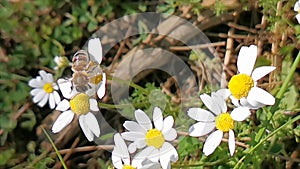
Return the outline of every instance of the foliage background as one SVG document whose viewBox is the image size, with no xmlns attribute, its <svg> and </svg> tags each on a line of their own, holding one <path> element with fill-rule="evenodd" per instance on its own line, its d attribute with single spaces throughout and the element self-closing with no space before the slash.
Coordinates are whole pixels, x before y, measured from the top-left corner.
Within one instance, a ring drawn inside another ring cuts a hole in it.
<svg viewBox="0 0 300 169">
<path fill-rule="evenodd" d="M 103 147 L 87 142 L 75 122 L 71 124 L 75 127 L 75 135 L 63 133 L 59 135 L 51 135 L 49 128 L 60 112 L 51 111 L 48 107 L 39 108 L 31 102 L 30 88 L 27 84 L 29 80 L 37 75 L 38 70 L 43 69 L 59 77 L 60 73 L 53 70 L 55 64 L 53 60 L 55 55 L 66 56 L 70 59 L 75 52 L 82 47 L 89 37 L 98 30 L 101 26 L 127 14 L 143 12 L 160 12 L 176 15 L 188 20 L 199 27 L 209 37 L 212 42 L 225 42 L 216 48 L 221 60 L 225 64 L 226 81 L 236 72 L 235 59 L 240 47 L 244 45 L 258 44 L 261 53 L 257 65 L 276 65 L 277 70 L 261 82 L 263 87 L 276 95 L 280 89 L 284 80 L 290 72 L 290 68 L 300 48 L 299 41 L 300 27 L 295 19 L 295 13 L 292 8 L 296 1 L 264 0 L 255 0 L 249 1 L 239 0 L 217 1 L 202 0 L 125 1 L 117 0 L 110 1 L 104 0 L 73 1 L 69 0 L 60 1 L 42 0 L 31 1 L 13 0 L 2 0 L 0 4 L 0 128 L 0 168 L 60 168 L 61 164 L 57 158 L 48 139 L 42 131 L 41 126 L 45 127 L 62 154 L 67 165 L 71 168 L 105 168 L 111 165 L 109 152 L 103 151 Z M 228 156 L 227 146 L 225 142 L 212 156 L 206 157 L 202 155 L 203 139 L 192 138 L 182 135 L 178 138 L 178 149 L 180 160 L 172 166 L 176 168 L 233 168 L 242 157 L 247 156 L 240 168 L 299 168 L 299 145 L 300 128 L 297 121 L 288 125 L 266 141 L 250 154 L 246 153 L 256 145 L 271 132 L 288 122 L 299 114 L 299 88 L 300 82 L 298 65 L 294 76 L 284 93 L 275 106 L 255 111 L 247 122 L 238 124 L 236 131 L 238 139 L 242 146 L 238 146 L 236 154 L 232 157 Z M 177 116 L 185 113 L 178 110 L 178 94 L 175 83 L 168 75 L 155 76 L 155 71 L 139 79 L 137 83 L 147 91 L 157 90 L 162 92 L 167 103 L 166 114 Z M 105 56 L 102 66 L 107 71 L 115 59 L 116 55 L 125 55 L 135 46 L 151 45 L 145 41 L 146 36 L 131 37 L 118 44 Z M 122 123 L 125 119 L 117 113 L 113 106 L 109 106 L 112 101 L 108 93 L 103 101 L 102 114 L 116 130 L 122 131 Z M 199 57 L 189 51 L 174 52 L 179 55 L 190 65 L 200 83 L 202 82 L 199 73 Z M 138 107 L 150 111 L 148 96 L 140 90 L 133 87 L 130 101 Z M 67 76 L 71 74 L 67 69 L 63 74 Z M 201 92 L 213 90 L 203 87 Z M 122 111 L 130 113 L 125 107 Z M 191 104 L 201 106 L 199 102 Z M 112 135 L 103 136 L 103 140 Z M 188 127 L 183 125 L 182 130 Z"/>
</svg>

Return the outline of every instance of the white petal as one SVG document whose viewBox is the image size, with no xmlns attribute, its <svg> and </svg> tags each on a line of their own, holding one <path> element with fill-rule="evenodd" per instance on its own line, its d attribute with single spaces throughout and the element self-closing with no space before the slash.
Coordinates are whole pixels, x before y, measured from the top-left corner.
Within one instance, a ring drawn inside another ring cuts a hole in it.
<svg viewBox="0 0 300 169">
<path fill-rule="evenodd" d="M 56 106 L 58 103 L 60 103 L 61 99 L 59 95 L 55 90 L 53 93 Z"/>
<path fill-rule="evenodd" d="M 265 105 L 274 105 L 275 103 L 275 99 L 271 94 L 264 90 L 260 88 L 256 87 L 252 87 L 247 97 L 247 101 L 251 104 L 254 105 L 255 103 L 255 101 L 261 103 Z"/>
<path fill-rule="evenodd" d="M 85 121 L 85 116 L 81 115 L 79 117 L 79 123 L 82 130 L 84 134 L 88 140 L 89 141 L 93 141 L 94 136 L 92 132 L 90 130 L 87 123 L 89 122 Z"/>
<path fill-rule="evenodd" d="M 145 147 L 146 145 L 146 141 L 145 140 L 147 139 L 144 138 L 142 139 L 137 139 L 135 142 L 136 145 L 138 149 L 141 149 Z"/>
<path fill-rule="evenodd" d="M 101 99 L 104 97 L 106 90 L 106 75 L 104 72 L 102 75 L 102 80 L 99 85 L 99 89 L 97 90 L 97 94 L 100 100 Z"/>
<path fill-rule="evenodd" d="M 135 141 L 139 139 L 144 139 L 145 137 L 145 133 L 137 132 L 124 132 L 120 135 L 122 135 L 123 139 L 130 141 Z"/>
<path fill-rule="evenodd" d="M 47 74 L 44 70 L 40 70 L 39 73 L 42 78 L 43 81 L 47 81 Z"/>
<path fill-rule="evenodd" d="M 235 151 L 235 136 L 233 130 L 229 130 L 229 135 L 228 144 L 231 157 L 232 155 L 233 157 L 233 155 Z"/>
<path fill-rule="evenodd" d="M 137 147 L 134 141 L 133 143 L 129 144 L 128 149 L 129 153 L 134 153 L 136 151 Z"/>
<path fill-rule="evenodd" d="M 215 93 L 220 96 L 225 100 L 231 95 L 230 90 L 228 89 L 220 89 L 215 92 Z"/>
<path fill-rule="evenodd" d="M 215 127 L 215 122 L 198 122 L 196 123 L 189 128 L 189 135 L 195 137 L 203 136 L 211 132 Z"/>
<path fill-rule="evenodd" d="M 138 123 L 146 130 L 148 130 L 152 129 L 152 124 L 149 118 L 146 114 L 146 113 L 139 109 L 135 111 L 135 117 Z"/>
<path fill-rule="evenodd" d="M 298 0 L 297 1 L 294 6 L 294 11 L 297 12 L 300 10 L 300 1 Z"/>
<path fill-rule="evenodd" d="M 49 106 L 52 110 L 55 106 L 55 99 L 53 93 L 50 93 L 49 96 Z"/>
<path fill-rule="evenodd" d="M 236 121 L 243 121 L 251 115 L 251 113 L 248 107 L 238 107 L 236 108 L 232 111 L 230 115 L 231 115 L 232 119 Z"/>
<path fill-rule="evenodd" d="M 237 107 L 241 106 L 238 99 L 234 98 L 231 94 L 231 96 L 229 96 L 231 100 L 232 103 Z"/>
<path fill-rule="evenodd" d="M 300 14 L 297 14 L 296 17 L 297 20 L 300 25 Z"/>
<path fill-rule="evenodd" d="M 263 66 L 259 67 L 253 70 L 255 71 L 252 72 L 252 76 L 251 76 L 254 81 L 256 81 L 260 79 L 271 72 L 276 69 L 276 67 L 270 66 Z"/>
<path fill-rule="evenodd" d="M 153 111 L 153 120 L 155 128 L 161 131 L 163 127 L 163 118 L 161 109 L 157 107 L 155 107 Z"/>
<path fill-rule="evenodd" d="M 88 127 L 96 137 L 99 137 L 100 133 L 100 129 L 99 124 L 95 116 L 90 112 L 84 115 L 81 116 L 84 116 L 85 120 L 85 123 L 86 121 Z"/>
<path fill-rule="evenodd" d="M 122 159 L 118 156 L 114 155 L 114 149 L 111 157 L 112 161 L 114 167 L 118 169 L 122 169 L 123 165 Z"/>
<path fill-rule="evenodd" d="M 163 129 L 161 131 L 163 132 L 161 133 L 165 133 L 169 131 L 172 127 L 174 123 L 174 120 L 172 116 L 169 116 L 165 118 L 163 122 Z"/>
<path fill-rule="evenodd" d="M 215 94 L 216 93 L 212 93 L 212 100 L 214 104 L 215 107 L 219 107 L 219 110 L 217 111 L 221 111 L 223 113 L 227 112 L 227 105 L 224 98 L 223 97 L 223 96 Z"/>
<path fill-rule="evenodd" d="M 98 103 L 97 103 L 96 99 L 89 99 L 90 106 L 90 110 L 95 111 L 99 111 Z"/>
<path fill-rule="evenodd" d="M 102 46 L 99 38 L 93 38 L 95 39 L 90 39 L 88 43 L 88 51 L 89 55 L 90 55 L 100 64 L 102 60 Z"/>
<path fill-rule="evenodd" d="M 39 88 L 34 88 L 36 89 L 32 89 L 30 92 L 31 95 L 34 96 L 41 92 L 44 92 L 44 90 Z"/>
<path fill-rule="evenodd" d="M 146 133 L 147 131 L 136 122 L 134 121 L 125 121 L 123 125 L 125 128 L 126 129 L 129 131 L 137 131 L 142 133 Z"/>
<path fill-rule="evenodd" d="M 52 127 L 52 132 L 55 133 L 59 132 L 71 122 L 74 116 L 74 113 L 73 112 L 69 110 L 70 111 L 66 111 L 61 114 L 54 123 Z"/>
<path fill-rule="evenodd" d="M 45 83 L 45 82 L 40 79 L 40 76 L 39 76 L 35 79 L 31 79 L 28 83 L 28 85 L 34 88 L 43 88 L 43 87 Z"/>
<path fill-rule="evenodd" d="M 249 46 L 251 47 L 244 46 L 241 48 L 238 57 L 237 62 L 237 66 L 239 73 L 244 74 L 246 74 L 250 76 L 257 58 L 257 46 L 253 45 Z"/>
<path fill-rule="evenodd" d="M 38 106 L 43 107 L 47 102 L 49 98 L 49 94 L 44 94 L 46 95 L 42 98 L 43 99 L 39 101 Z"/>
<path fill-rule="evenodd" d="M 215 117 L 212 113 L 206 110 L 199 108 L 190 108 L 189 110 L 188 108 L 187 115 L 190 117 L 195 120 L 205 122 L 210 122 L 214 121 Z"/>
<path fill-rule="evenodd" d="M 211 134 L 210 135 L 206 140 L 204 146 L 203 151 L 206 156 L 207 156 L 213 153 L 217 147 L 221 142 L 223 136 L 223 132 L 219 130 L 217 130 Z"/>
<path fill-rule="evenodd" d="M 57 82 L 59 87 L 62 94 L 65 98 L 70 99 L 72 96 L 72 83 L 70 79 L 66 80 L 67 79 L 58 79 L 58 81 Z"/>
<path fill-rule="evenodd" d="M 38 93 L 38 94 L 33 97 L 33 102 L 35 103 L 40 102 L 43 98 L 44 100 L 44 97 L 48 94 L 46 92 L 42 90 L 42 91 Z"/>
<path fill-rule="evenodd" d="M 178 159 L 178 154 L 174 146 L 171 144 L 167 142 L 165 142 L 161 148 L 160 151 L 160 156 L 163 157 L 164 161 L 165 160 L 176 162 Z"/>
<path fill-rule="evenodd" d="M 220 108 L 219 107 L 219 106 L 214 105 L 218 103 L 215 103 L 210 96 L 206 94 L 202 94 L 201 96 L 200 94 L 200 97 L 202 101 L 208 109 L 212 111 L 215 115 L 219 115 L 221 112 Z"/>
<path fill-rule="evenodd" d="M 165 133 L 163 133 L 165 140 L 170 141 L 172 141 L 177 137 L 177 133 L 175 129 L 173 128 L 172 128 Z"/>
<path fill-rule="evenodd" d="M 152 158 L 148 155 L 152 154 L 152 152 L 156 150 L 153 146 L 149 146 L 151 147 L 147 147 L 136 154 L 134 158 L 137 159 L 141 159 L 142 161 L 147 158 L 152 161 L 155 162 L 157 162 L 159 157 L 158 155 L 157 159 L 156 157 L 157 161 L 154 161 L 153 156 Z"/>
<path fill-rule="evenodd" d="M 142 166 L 137 165 L 135 158 L 133 158 L 132 163 L 133 166 L 137 166 L 138 169 L 160 169 L 161 167 L 161 165 L 157 162 L 152 162 L 149 160 L 147 160 L 151 162 L 149 163 L 142 164 Z M 143 162 L 146 161 L 145 159 Z"/>
<path fill-rule="evenodd" d="M 63 111 L 65 111 L 69 109 L 70 107 L 69 101 L 65 99 L 63 100 L 57 105 L 56 110 Z"/>
<path fill-rule="evenodd" d="M 113 155 L 120 157 L 126 161 L 128 158 L 128 163 L 130 163 L 130 157 L 128 151 L 127 146 L 125 142 L 119 133 L 116 133 L 114 136 L 115 147 L 114 148 L 115 151 L 112 152 L 112 156 Z"/>
</svg>

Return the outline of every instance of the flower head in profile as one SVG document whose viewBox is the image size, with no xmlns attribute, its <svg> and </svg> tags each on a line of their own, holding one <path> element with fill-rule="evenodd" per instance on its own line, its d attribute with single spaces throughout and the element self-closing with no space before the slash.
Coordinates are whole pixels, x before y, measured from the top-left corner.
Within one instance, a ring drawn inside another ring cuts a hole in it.
<svg viewBox="0 0 300 169">
<path fill-rule="evenodd" d="M 253 70 L 254 65 L 256 61 L 257 55 L 257 46 L 252 45 L 249 47 L 243 46 L 240 51 L 238 56 L 237 63 L 237 68 L 239 73 L 233 76 L 228 83 L 228 87 L 231 93 L 231 99 L 233 103 L 237 106 L 246 106 L 253 109 L 256 109 L 266 105 L 273 105 L 275 102 L 275 98 L 269 93 L 261 88 L 257 87 L 257 81 L 277 68 L 276 67 L 270 66 L 262 66 L 257 68 Z"/>
<path fill-rule="evenodd" d="M 294 7 L 294 11 L 297 12 L 296 17 L 297 20 L 300 25 L 300 1 L 299 0 L 295 3 Z"/>
<path fill-rule="evenodd" d="M 39 73 L 40 76 L 35 77 L 37 78 L 31 79 L 27 84 L 33 88 L 30 93 L 33 97 L 33 102 L 38 104 L 38 106 L 43 107 L 49 100 L 49 107 L 52 109 L 54 109 L 57 104 L 61 101 L 61 99 L 57 91 L 55 90 L 58 90 L 58 86 L 54 82 L 53 75 L 49 73 L 47 73 L 43 70 L 40 70 Z"/>
<path fill-rule="evenodd" d="M 177 136 L 176 130 L 172 127 L 174 123 L 173 117 L 169 116 L 163 119 L 161 108 L 155 107 L 153 111 L 153 117 L 154 129 L 151 121 L 144 111 L 140 110 L 135 110 L 135 117 L 138 122 L 132 121 L 127 121 L 122 125 L 129 131 L 122 133 L 122 136 L 125 140 L 132 141 L 128 148 L 129 152 L 131 153 L 135 152 L 137 148 L 140 149 L 145 148 L 136 154 L 136 158 L 140 158 L 142 159 L 146 158 L 153 162 L 157 162 L 159 161 L 163 169 L 171 168 L 170 161 L 176 162 L 178 159 L 178 154 L 176 150 L 168 141 L 173 141 Z"/>
<path fill-rule="evenodd" d="M 146 159 L 144 159 L 136 157 L 131 158 L 129 154 L 127 146 L 125 143 L 125 142 L 119 133 L 116 133 L 114 136 L 114 140 L 115 144 L 114 148 L 112 152 L 112 162 L 115 168 L 120 169 L 159 169 L 160 167 L 159 163 L 154 163 Z"/>
<path fill-rule="evenodd" d="M 67 57 L 63 56 L 55 56 L 54 61 L 55 62 L 57 66 L 54 67 L 55 70 L 61 69 L 66 67 L 70 66 L 70 63 Z"/>
<path fill-rule="evenodd" d="M 99 111 L 99 110 L 96 99 L 90 98 L 87 94 L 83 93 L 79 93 L 70 98 L 70 100 L 65 99 L 63 100 L 57 105 L 56 110 L 62 111 L 62 114 L 59 115 L 57 119 L 54 123 L 52 127 L 52 132 L 54 133 L 58 133 L 64 128 L 73 120 L 75 114 L 78 116 L 80 126 L 88 140 L 91 141 L 94 139 L 94 135 L 99 138 L 100 132 L 100 128 L 97 120 L 93 113 L 90 112 L 93 111 Z"/>
<path fill-rule="evenodd" d="M 242 121 L 246 119 L 250 114 L 249 108 L 245 107 L 238 107 L 234 109 L 231 113 L 228 112 L 225 100 L 229 95 L 224 88 L 214 93 L 210 96 L 206 94 L 199 95 L 204 104 L 210 111 L 204 109 L 198 108 L 190 108 L 187 112 L 188 116 L 199 122 L 192 125 L 189 129 L 189 135 L 194 137 L 198 137 L 203 136 L 209 134 L 205 142 L 203 149 L 204 154 L 207 156 L 213 153 L 217 147 L 221 142 L 224 133 L 229 133 L 228 144 L 231 157 L 234 153 L 235 149 L 235 136 L 233 130 L 235 121 Z"/>
</svg>

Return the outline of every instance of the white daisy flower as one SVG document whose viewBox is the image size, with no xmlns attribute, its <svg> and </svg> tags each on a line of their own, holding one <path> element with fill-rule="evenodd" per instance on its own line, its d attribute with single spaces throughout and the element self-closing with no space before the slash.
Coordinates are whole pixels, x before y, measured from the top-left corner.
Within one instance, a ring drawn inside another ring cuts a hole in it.
<svg viewBox="0 0 300 169">
<path fill-rule="evenodd" d="M 40 76 L 38 76 L 34 79 L 31 79 L 27 84 L 33 88 L 30 93 L 33 97 L 33 101 L 34 103 L 38 103 L 38 106 L 43 107 L 49 100 L 49 106 L 52 110 L 61 100 L 61 99 L 57 91 L 55 90 L 58 90 L 58 86 L 54 82 L 53 75 L 49 73 L 47 73 L 43 70 L 40 70 L 39 73 Z"/>
<path fill-rule="evenodd" d="M 172 127 L 174 123 L 173 117 L 169 116 L 163 119 L 161 108 L 155 107 L 153 113 L 153 121 L 155 128 L 153 128 L 152 123 L 148 116 L 141 110 L 135 110 L 135 117 L 138 122 L 131 121 L 127 121 L 122 125 L 129 131 L 122 133 L 122 136 L 125 140 L 132 141 L 128 148 L 129 152 L 131 153 L 135 152 L 137 147 L 140 149 L 145 148 L 138 153 L 137 152 L 136 158 L 140 158 L 142 159 L 146 158 L 153 162 L 157 162 L 159 161 L 163 169 L 166 169 L 171 167 L 170 161 L 176 162 L 178 159 L 178 154 L 176 150 L 168 141 L 173 141 L 177 136 L 176 130 Z"/>
<path fill-rule="evenodd" d="M 205 142 L 203 149 L 204 154 L 207 156 L 213 153 L 217 147 L 221 142 L 224 133 L 229 133 L 228 145 L 231 157 L 234 153 L 235 149 L 235 136 L 233 130 L 235 121 L 243 121 L 251 114 L 249 108 L 245 107 L 240 107 L 236 108 L 230 113 L 227 112 L 227 108 L 225 100 L 228 94 L 222 89 L 217 92 L 210 95 L 204 94 L 200 95 L 201 99 L 205 105 L 210 111 L 205 110 L 200 108 L 191 108 L 187 111 L 187 115 L 198 122 L 193 125 L 189 128 L 189 135 L 194 137 L 198 137 L 206 135 L 210 133 Z"/>
<path fill-rule="evenodd" d="M 57 66 L 54 67 L 55 71 L 56 70 L 67 67 L 68 66 L 70 66 L 70 63 L 67 57 L 63 56 L 55 56 L 54 61 L 55 62 Z"/>
<path fill-rule="evenodd" d="M 112 152 L 112 162 L 115 168 L 120 169 L 159 169 L 160 167 L 159 163 L 154 163 L 150 161 L 147 161 L 147 160 L 135 157 L 134 156 L 132 160 L 129 154 L 127 146 L 125 143 L 125 142 L 119 133 L 116 133 L 114 136 L 114 140 L 115 144 L 114 148 Z"/>
<path fill-rule="evenodd" d="M 300 1 L 299 0 L 295 3 L 294 7 L 294 11 L 297 12 L 296 18 L 299 24 L 300 24 Z"/>
<path fill-rule="evenodd" d="M 257 87 L 257 81 L 274 70 L 277 67 L 269 66 L 262 66 L 257 68 L 253 70 L 254 65 L 256 61 L 257 55 L 257 46 L 252 45 L 249 47 L 243 46 L 240 51 L 238 56 L 237 63 L 238 74 L 233 76 L 228 83 L 228 87 L 231 93 L 231 99 L 233 103 L 237 106 L 246 106 L 250 108 L 255 109 L 259 108 L 265 105 L 273 105 L 275 102 L 275 98 L 269 93 L 261 88 Z"/>
<path fill-rule="evenodd" d="M 75 114 L 79 116 L 79 122 L 80 126 L 84 133 L 86 137 L 89 141 L 93 141 L 94 137 L 94 135 L 99 138 L 100 132 L 100 128 L 97 120 L 93 113 L 90 112 L 93 111 L 99 111 L 99 110 L 96 99 L 90 98 L 87 94 L 83 93 L 78 93 L 80 94 L 77 94 L 68 101 L 67 99 L 62 100 L 57 106 L 56 109 L 63 112 L 57 119 L 54 123 L 52 127 L 52 132 L 54 133 L 58 133 L 72 121 Z"/>
</svg>

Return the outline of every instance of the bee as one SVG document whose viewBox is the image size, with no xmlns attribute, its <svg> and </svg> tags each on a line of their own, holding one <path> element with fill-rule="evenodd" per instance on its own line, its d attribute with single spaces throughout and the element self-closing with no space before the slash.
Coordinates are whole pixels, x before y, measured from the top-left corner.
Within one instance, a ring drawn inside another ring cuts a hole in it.
<svg viewBox="0 0 300 169">
<path fill-rule="evenodd" d="M 85 93 L 91 96 L 97 93 L 98 97 L 101 98 L 105 95 L 105 85 L 106 77 L 105 75 L 99 66 L 102 60 L 102 48 L 101 43 L 99 38 L 95 38 L 88 41 L 88 51 L 80 50 L 75 53 L 72 59 L 72 66 L 71 70 L 73 71 L 72 78 L 64 81 L 60 79 L 60 86 L 63 87 L 64 91 L 67 92 L 66 95 L 70 95 L 76 93 Z M 69 84 L 61 84 L 66 82 Z"/>
</svg>

